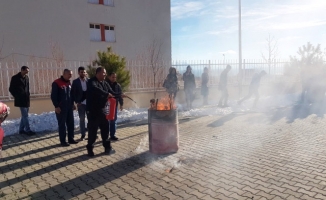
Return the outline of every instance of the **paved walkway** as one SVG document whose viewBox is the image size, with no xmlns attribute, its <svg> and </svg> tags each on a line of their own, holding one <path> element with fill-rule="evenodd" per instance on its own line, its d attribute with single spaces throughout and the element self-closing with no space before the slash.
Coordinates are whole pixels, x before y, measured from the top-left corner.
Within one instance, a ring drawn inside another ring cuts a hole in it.
<svg viewBox="0 0 326 200">
<path fill-rule="evenodd" d="M 31 137 L 27 137 L 18 135 L 5 138 L 5 144 L 0 165 L 0 199 L 224 199 L 326 199 L 326 144 L 325 119 L 313 115 L 293 113 L 292 108 L 281 108 L 269 113 L 254 113 L 250 112 L 234 113 L 224 116 L 210 116 L 198 118 L 191 118 L 180 120 L 180 151 L 175 154 L 163 156 L 151 155 L 148 151 L 147 125 L 135 124 L 119 128 L 118 135 L 121 139 L 112 146 L 118 151 L 112 155 L 102 155 L 103 149 L 98 141 L 95 149 L 96 157 L 88 158 L 85 154 L 86 141 L 67 147 L 58 147 L 58 137 L 56 133 L 41 134 Z"/>
</svg>

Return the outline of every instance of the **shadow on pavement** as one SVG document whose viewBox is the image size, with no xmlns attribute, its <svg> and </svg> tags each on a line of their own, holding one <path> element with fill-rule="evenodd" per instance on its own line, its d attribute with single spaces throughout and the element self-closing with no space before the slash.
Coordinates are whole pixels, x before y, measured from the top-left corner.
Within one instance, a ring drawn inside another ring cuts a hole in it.
<svg viewBox="0 0 326 200">
<path fill-rule="evenodd" d="M 326 110 L 326 106 L 322 104 L 315 104 L 309 105 L 305 104 L 307 105 L 296 105 L 289 107 L 282 108 L 278 108 L 269 112 L 265 113 L 269 118 L 271 124 L 283 118 L 286 118 L 287 122 L 288 123 L 292 123 L 297 119 L 304 119 L 311 115 L 315 114 L 318 118 L 323 118 Z"/>
<path fill-rule="evenodd" d="M 45 140 L 56 137 L 58 137 L 58 135 L 51 135 L 47 137 L 46 137 L 42 134 L 37 134 L 34 136 L 12 135 L 4 137 L 3 146 L 3 150 L 9 149 L 13 147 L 16 147 L 22 145 L 31 144 L 29 143 L 37 142 Z M 18 141 L 17 142 L 17 137 L 20 140 Z M 11 141 L 9 144 L 8 141 Z M 30 140 L 33 139 L 35 139 L 34 140 Z M 33 138 L 38 138 L 36 139 Z M 22 141 L 23 139 L 23 143 Z"/>
<path fill-rule="evenodd" d="M 231 113 L 222 117 L 215 121 L 207 125 L 209 127 L 218 127 L 222 126 L 227 122 L 232 120 L 237 117 L 242 116 L 249 114 L 250 113 L 242 113 L 238 112 L 235 112 Z"/>
<path fill-rule="evenodd" d="M 0 167 L 0 171 L 2 174 L 29 166 L 31 165 L 49 161 L 55 158 L 71 154 L 77 151 L 84 151 L 86 155 L 86 145 L 84 145 L 79 147 L 71 149 L 68 149 L 64 151 L 41 157 L 24 160 L 10 164 Z M 48 147 L 42 148 L 43 150 L 50 149 L 58 147 L 59 148 L 68 148 L 66 147 L 61 147 L 60 145 L 56 144 Z M 4 158 L 0 159 L 6 161 L 10 159 L 10 157 L 8 158 Z M 4 187 L 2 186 L 3 182 L 0 182 L 0 188 Z M 17 155 L 20 156 L 24 156 L 24 152 L 23 154 Z M 37 149 L 33 150 L 36 151 L 40 151 Z M 96 142 L 99 143 L 101 142 Z"/>
<path fill-rule="evenodd" d="M 144 131 L 146 132 L 143 132 L 130 136 L 122 138 L 118 138 L 120 139 L 118 141 L 114 141 L 114 143 L 116 143 L 120 141 L 126 140 L 130 138 L 136 137 L 140 135 L 142 135 L 148 133 L 148 131 Z"/>
<path fill-rule="evenodd" d="M 0 167 L 0 173 L 4 173 L 25 167 L 33 163 L 45 162 L 50 160 L 55 157 L 62 156 L 82 150 L 86 152 L 86 144 L 82 146 L 62 152 L 59 152 L 51 155 L 27 160 L 22 160 L 22 161 L 6 165 L 7 166 Z M 0 159 L 1 162 L 5 162 L 11 160 L 26 156 L 36 153 L 48 150 L 55 148 L 67 148 L 65 147 L 61 147 L 59 143 L 54 145 L 48 146 L 24 152 L 20 154 L 15 155 L 1 158 Z M 134 135 L 119 139 L 120 140 L 112 143 L 119 143 L 119 141 L 121 141 L 125 140 L 142 135 L 147 133 L 149 132 L 145 131 Z M 96 140 L 98 141 L 94 144 L 100 144 L 102 140 Z M 23 145 L 26 143 L 22 144 L 21 143 L 17 145 L 12 145 L 14 146 L 18 146 Z M 47 138 L 43 138 L 43 140 L 45 140 L 53 137 L 45 137 Z M 37 140 L 41 142 L 42 139 Z M 1 182 L 0 185 L 1 187 Z"/>
<path fill-rule="evenodd" d="M 31 149 L 33 150 L 23 152 L 23 153 L 11 156 L 4 157 L 0 159 L 1 162 L 5 162 L 7 161 L 16 159 L 22 157 L 37 153 L 48 150 L 54 148 L 58 147 L 59 149 L 60 147 L 60 145 L 58 144 L 54 145 L 52 145 L 36 149 Z M 3 170 L 1 166 L 0 168 L 0 172 L 4 171 Z M 12 167 L 9 165 L 8 164 L 5 168 L 9 167 L 10 168 Z M 14 167 L 11 169 L 14 170 L 13 168 L 16 168 Z M 17 164 L 19 164 L 18 162 Z"/>
<path fill-rule="evenodd" d="M 112 164 L 106 167 L 102 168 L 96 170 L 80 176 L 74 178 L 53 187 L 43 190 L 34 193 L 28 196 L 33 198 L 43 196 L 45 193 L 48 196 L 56 196 L 60 198 L 67 199 L 72 197 L 70 196 L 77 196 L 95 188 L 101 186 L 105 184 L 121 177 L 136 170 L 160 159 L 170 155 L 171 154 L 161 156 L 153 155 L 147 151 L 142 153 L 141 153 Z M 45 168 L 42 172 L 46 172 L 55 170 L 69 165 L 78 162 L 84 161 L 88 159 L 93 162 L 95 160 L 90 158 L 85 155 L 82 155 Z M 40 176 L 40 170 L 27 174 L 22 177 L 27 177 Z M 66 189 L 66 192 L 61 190 L 63 188 L 68 188 L 72 185 L 76 187 L 71 192 Z M 102 154 L 97 156 L 103 156 Z M 21 181 L 21 178 L 18 179 Z"/>
<path fill-rule="evenodd" d="M 52 135 L 53 132 L 43 132 L 39 133 L 34 134 L 36 135 L 29 136 L 20 134 L 16 134 L 4 137 L 3 146 L 3 150 L 9 149 L 13 147 L 16 147 L 22 145 L 28 144 L 45 140 L 56 137 L 59 138 L 59 136 L 58 134 L 54 134 Z M 74 133 L 75 137 L 80 135 L 80 131 L 79 130 L 75 130 Z M 46 134 L 51 134 L 50 136 L 46 137 L 45 138 Z M 11 141 L 10 145 L 9 143 L 8 145 L 8 141 Z M 34 138 L 38 138 L 39 139 L 34 139 Z M 18 140 L 20 141 L 17 141 Z"/>
</svg>

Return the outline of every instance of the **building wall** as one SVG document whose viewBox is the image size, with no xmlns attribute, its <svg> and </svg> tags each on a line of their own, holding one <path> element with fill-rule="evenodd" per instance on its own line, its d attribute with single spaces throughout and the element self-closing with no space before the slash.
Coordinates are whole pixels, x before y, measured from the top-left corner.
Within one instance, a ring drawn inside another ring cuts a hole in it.
<svg viewBox="0 0 326 200">
<path fill-rule="evenodd" d="M 126 57 L 129 61 L 138 57 L 155 38 L 163 43 L 163 51 L 165 59 L 171 60 L 171 31 L 170 0 L 114 0 L 114 7 L 92 4 L 87 2 L 87 0 L 1 0 L 0 5 L 0 49 L 3 42 L 3 47 L 0 57 L 4 57 L 12 53 L 18 53 L 40 57 L 52 57 L 51 43 L 57 43 L 60 48 L 63 52 L 65 60 L 69 60 L 88 61 L 95 58 L 98 50 L 106 50 L 107 46 L 112 46 L 114 52 Z M 89 23 L 95 23 L 115 26 L 115 30 L 116 42 L 112 43 L 108 42 L 102 42 L 90 41 L 90 32 Z M 16 55 L 13 57 L 9 56 L 1 61 L 12 61 L 25 62 L 30 61 L 30 57 L 26 56 Z"/>
</svg>

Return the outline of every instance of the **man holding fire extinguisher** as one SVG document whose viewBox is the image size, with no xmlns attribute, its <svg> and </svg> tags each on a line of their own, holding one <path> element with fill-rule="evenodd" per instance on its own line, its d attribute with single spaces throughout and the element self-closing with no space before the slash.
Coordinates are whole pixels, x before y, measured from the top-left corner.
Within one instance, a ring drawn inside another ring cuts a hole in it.
<svg viewBox="0 0 326 200">
<path fill-rule="evenodd" d="M 110 140 L 113 141 L 117 141 L 118 139 L 115 135 L 117 127 L 117 118 L 118 102 L 120 105 L 120 110 L 123 110 L 123 99 L 120 95 L 119 97 L 117 97 L 116 107 L 115 109 L 116 111 L 114 116 L 114 120 L 109 120 L 109 124 Z M 109 74 L 108 78 L 109 78 L 108 82 L 113 91 L 117 93 L 122 93 L 122 89 L 120 84 L 118 83 L 117 82 L 117 74 L 114 72 L 113 72 Z"/>
<path fill-rule="evenodd" d="M 101 132 L 102 143 L 105 151 L 105 153 L 109 153 L 114 152 L 108 137 L 109 129 L 108 124 L 107 115 L 110 110 L 108 110 L 109 105 L 108 104 L 109 100 L 115 100 L 114 97 L 120 97 L 122 98 L 126 96 L 121 93 L 117 93 L 113 91 L 109 84 L 105 80 L 106 76 L 107 76 L 105 68 L 99 66 L 96 70 L 96 76 L 88 80 L 87 87 L 86 110 L 88 121 L 88 143 L 86 147 L 89 156 L 94 156 L 93 147 L 94 149 L 94 144 L 96 140 L 97 132 L 98 128 L 100 128 Z"/>
</svg>

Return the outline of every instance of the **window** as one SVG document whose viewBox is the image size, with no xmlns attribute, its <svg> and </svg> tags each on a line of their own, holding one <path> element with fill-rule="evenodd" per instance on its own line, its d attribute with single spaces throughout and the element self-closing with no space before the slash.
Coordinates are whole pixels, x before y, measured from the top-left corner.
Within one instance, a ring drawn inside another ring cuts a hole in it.
<svg viewBox="0 0 326 200">
<path fill-rule="evenodd" d="M 115 36 L 114 27 L 112 26 L 105 26 L 105 41 L 110 42 L 115 42 Z"/>
<path fill-rule="evenodd" d="M 109 6 L 114 6 L 114 1 L 112 0 L 104 0 L 103 4 Z"/>
<path fill-rule="evenodd" d="M 90 24 L 90 40 L 93 41 L 101 41 L 101 32 L 100 25 L 98 24 Z"/>
<path fill-rule="evenodd" d="M 109 6 L 114 6 L 114 0 L 88 0 L 88 3 L 97 4 L 99 4 Z"/>
<path fill-rule="evenodd" d="M 93 41 L 99 41 L 114 42 L 116 41 L 115 36 L 115 28 L 114 26 L 110 26 L 101 24 L 91 24 L 89 25 L 90 31 L 90 40 Z"/>
<path fill-rule="evenodd" d="M 88 0 L 88 3 L 97 4 L 101 3 L 100 2 L 99 0 Z"/>
</svg>

